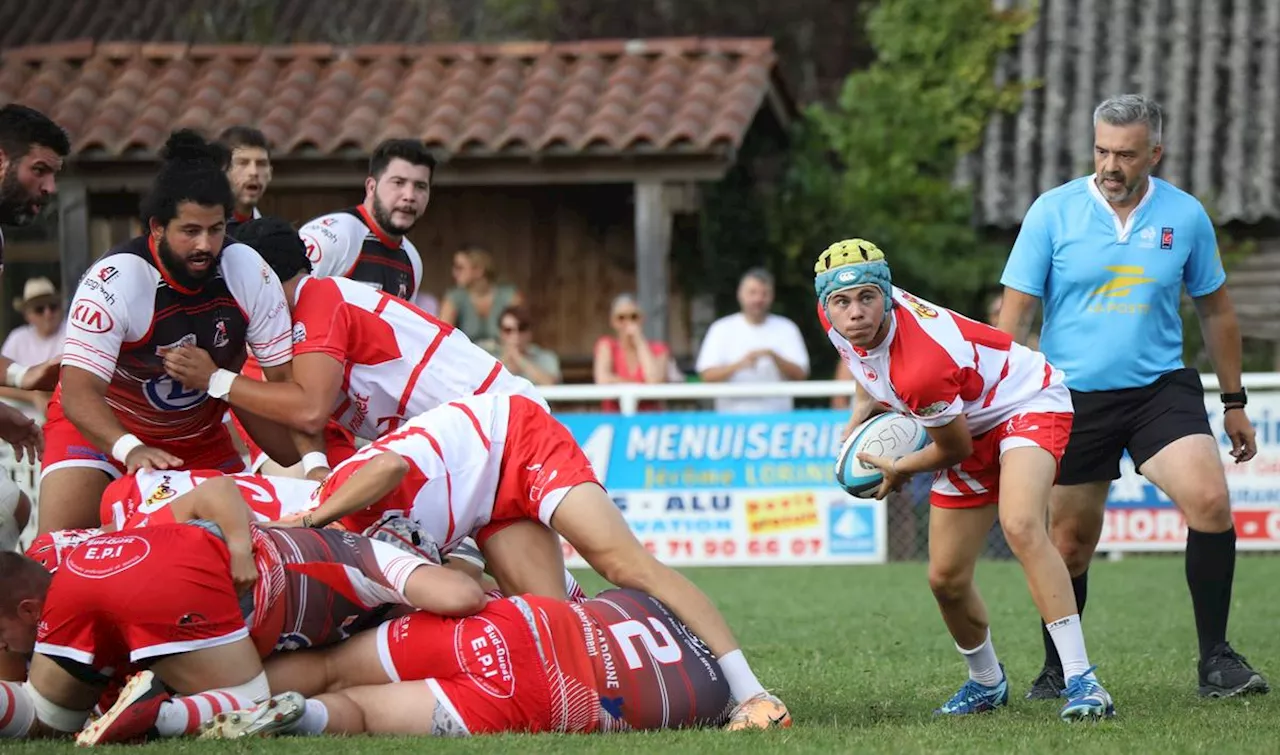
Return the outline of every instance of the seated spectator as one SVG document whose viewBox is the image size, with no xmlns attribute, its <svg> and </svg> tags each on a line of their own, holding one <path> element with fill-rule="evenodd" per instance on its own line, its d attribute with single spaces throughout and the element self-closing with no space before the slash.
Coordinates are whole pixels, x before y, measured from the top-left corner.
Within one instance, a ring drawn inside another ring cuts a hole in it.
<svg viewBox="0 0 1280 755">
<path fill-rule="evenodd" d="M 703 339 L 695 366 L 704 382 L 771 383 L 787 380 L 804 380 L 809 374 L 809 356 L 801 333 L 795 322 L 770 312 L 774 297 L 774 283 L 772 275 L 761 267 L 743 274 L 737 293 L 741 312 L 723 317 L 713 322 Z M 724 413 L 763 413 L 792 411 L 794 404 L 792 397 L 721 398 L 715 400 L 715 410 Z"/>
<path fill-rule="evenodd" d="M 60 358 L 65 334 L 62 300 L 56 287 L 48 278 L 40 277 L 27 280 L 23 288 L 23 295 L 14 301 L 15 310 L 21 312 L 27 324 L 15 328 L 0 347 L 0 355 L 20 364 L 34 365 Z M 47 392 L 22 390 L 0 386 L 0 397 L 43 414 L 52 395 Z"/>
<path fill-rule="evenodd" d="M 440 303 L 438 298 L 434 295 L 424 290 L 420 290 L 412 300 L 413 304 L 429 314 L 438 317 L 440 313 Z"/>
<path fill-rule="evenodd" d="M 492 258 L 488 252 L 473 246 L 466 246 L 455 253 L 452 270 L 456 286 L 448 291 L 441 305 L 439 319 L 460 328 L 474 343 L 493 352 L 498 348 L 499 315 L 506 307 L 523 303 L 520 293 L 514 286 L 496 284 L 496 275 Z"/>
<path fill-rule="evenodd" d="M 598 384 L 640 383 L 656 384 L 668 382 L 670 354 L 665 343 L 648 341 L 643 332 L 643 315 L 635 297 L 630 294 L 622 294 L 615 298 L 611 307 L 611 322 L 615 335 L 599 337 L 595 345 L 593 363 L 594 382 Z M 640 411 L 658 410 L 662 406 L 660 402 L 640 402 Z M 614 399 L 602 403 L 604 411 L 618 411 L 620 405 Z"/>
<path fill-rule="evenodd" d="M 555 353 L 533 343 L 531 318 L 526 308 L 521 305 L 507 306 L 499 315 L 500 335 L 500 348 L 496 355 L 511 373 L 526 378 L 536 385 L 543 386 L 558 384 L 562 379 L 559 358 Z"/>
</svg>

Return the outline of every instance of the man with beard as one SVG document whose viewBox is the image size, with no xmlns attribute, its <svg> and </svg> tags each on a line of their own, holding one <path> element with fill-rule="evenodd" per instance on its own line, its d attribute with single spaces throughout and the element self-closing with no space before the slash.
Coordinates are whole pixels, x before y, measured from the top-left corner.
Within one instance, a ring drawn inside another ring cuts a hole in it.
<svg viewBox="0 0 1280 755">
<path fill-rule="evenodd" d="M 422 276 L 422 261 L 416 247 L 405 237 L 425 212 L 430 198 L 430 190 L 436 161 L 422 142 L 408 139 L 391 139 L 378 144 L 370 160 L 369 174 L 365 181 L 366 196 L 362 205 L 315 218 L 299 229 L 316 277 L 341 276 L 362 282 L 401 299 L 410 300 L 416 295 Z"/>
<path fill-rule="evenodd" d="M 225 152 L 193 132 L 180 130 L 172 135 L 162 151 L 163 165 L 142 208 L 149 232 L 109 251 L 85 273 L 71 305 L 60 384 L 51 401 L 45 428 L 46 446 L 39 498 L 41 531 L 91 526 L 97 522 L 97 504 L 109 480 L 139 469 L 216 469 L 233 472 L 244 469 L 241 458 L 222 422 L 226 404 L 201 391 L 187 390 L 164 373 L 165 353 L 183 345 L 200 345 L 218 364 L 237 369 L 244 361 L 247 347 L 264 367 L 269 380 L 290 380 L 292 355 L 289 313 L 280 282 L 254 250 L 225 237 L 224 228 L 235 202 L 225 172 Z M 247 416 L 241 417 L 260 444 L 287 459 L 297 453 L 287 431 Z"/>
<path fill-rule="evenodd" d="M 1236 556 L 1236 535 L 1219 447 L 1208 421 L 1201 378 L 1195 369 L 1184 367 L 1181 298 L 1184 287 L 1195 304 L 1206 346 L 1221 386 L 1223 426 L 1236 464 L 1247 462 L 1256 454 L 1255 432 L 1245 412 L 1247 397 L 1242 381 L 1242 341 L 1210 217 L 1196 198 L 1149 174 L 1161 158 L 1162 109 L 1153 101 L 1132 93 L 1107 100 L 1095 109 L 1095 174 L 1069 182 L 1039 197 L 1026 214 L 1002 278 L 1005 288 L 998 327 L 1025 343 L 1038 299 L 1045 300 L 1040 348 L 1052 364 L 1064 370 L 1076 414 L 1050 505 L 1051 537 L 1067 564 L 1080 614 L 1085 606 L 1088 566 L 1099 539 L 1111 480 L 1119 479 L 1121 456 L 1127 451 L 1138 471 L 1171 499 L 1185 517 L 1188 529 L 1185 567 L 1199 642 L 1199 694 L 1213 698 L 1268 690 L 1268 684 L 1226 640 Z M 1055 700 L 1063 687 L 1063 663 L 1046 631 L 1044 667 L 1026 697 Z"/>
<path fill-rule="evenodd" d="M 422 262 L 416 247 L 405 237 L 426 210 L 436 160 L 422 142 L 406 139 L 392 139 L 378 145 L 370 160 L 365 199 L 362 205 L 315 218 L 299 230 L 315 277 L 340 276 L 361 282 L 401 299 L 412 301 L 421 282 Z M 275 475 L 310 474 L 315 467 L 307 464 L 286 468 L 266 454 L 242 430 L 240 434 L 248 449 L 252 469 Z M 354 437 L 334 421 L 325 428 L 325 451 L 331 466 L 355 453 Z M 243 377 L 261 379 L 263 374 L 251 358 L 240 372 Z"/>
<path fill-rule="evenodd" d="M 69 138 L 61 127 L 39 111 L 15 103 L 0 108 L 0 225 L 20 227 L 33 223 L 47 202 L 56 192 L 56 176 L 70 150 Z M 23 365 L 0 356 L 0 373 L 4 385 L 25 390 L 51 390 L 57 379 L 58 363 L 55 359 L 39 365 Z M 24 452 L 34 457 L 40 446 L 40 432 L 32 420 L 11 406 L 0 404 L 0 437 L 14 445 L 20 459 Z M 0 231 L 0 272 L 3 268 L 4 237 Z"/>
<path fill-rule="evenodd" d="M 239 225 L 261 216 L 258 207 L 272 178 L 272 169 L 269 145 L 265 136 L 260 130 L 247 126 L 234 126 L 224 133 L 221 143 L 229 153 L 229 164 L 227 174 L 235 200 L 235 206 L 227 223 L 226 235 L 235 238 L 235 232 Z"/>
</svg>

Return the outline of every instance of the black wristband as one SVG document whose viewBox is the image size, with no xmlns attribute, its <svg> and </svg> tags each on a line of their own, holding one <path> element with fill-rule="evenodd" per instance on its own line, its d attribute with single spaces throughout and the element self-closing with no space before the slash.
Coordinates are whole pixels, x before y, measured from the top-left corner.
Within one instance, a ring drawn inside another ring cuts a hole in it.
<svg viewBox="0 0 1280 755">
<path fill-rule="evenodd" d="M 1227 393 L 1220 393 L 1220 401 L 1225 405 L 1233 405 L 1237 404 L 1241 407 L 1247 406 L 1247 391 L 1242 387 L 1239 392 Z"/>
</svg>

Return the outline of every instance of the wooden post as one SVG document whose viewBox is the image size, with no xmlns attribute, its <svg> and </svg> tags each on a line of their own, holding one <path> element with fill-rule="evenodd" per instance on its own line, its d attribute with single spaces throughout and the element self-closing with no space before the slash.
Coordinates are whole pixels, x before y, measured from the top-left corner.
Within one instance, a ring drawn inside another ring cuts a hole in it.
<svg viewBox="0 0 1280 755">
<path fill-rule="evenodd" d="M 59 180 L 58 203 L 59 227 L 59 244 L 62 292 L 68 301 L 73 297 L 81 277 L 91 264 L 94 258 L 89 231 L 89 201 L 85 183 L 74 179 Z"/>
<path fill-rule="evenodd" d="M 640 181 L 635 184 L 635 228 L 637 292 L 640 307 L 646 315 L 645 334 L 648 339 L 666 343 L 668 332 L 668 319 L 669 261 L 672 226 L 672 212 L 666 200 L 664 184 L 657 181 Z"/>
</svg>

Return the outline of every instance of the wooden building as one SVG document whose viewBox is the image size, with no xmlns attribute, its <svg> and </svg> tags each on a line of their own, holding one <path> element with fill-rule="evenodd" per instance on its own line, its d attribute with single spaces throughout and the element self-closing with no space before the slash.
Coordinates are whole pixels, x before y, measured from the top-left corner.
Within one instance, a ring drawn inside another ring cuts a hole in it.
<svg viewBox="0 0 1280 755">
<path fill-rule="evenodd" d="M 695 346 L 690 304 L 668 275 L 674 216 L 698 211 L 700 186 L 724 177 L 751 129 L 784 130 L 795 111 L 777 76 L 772 42 L 759 39 L 675 39 L 490 45 L 256 46 L 71 42 L 10 49 L 0 59 L 0 102 L 19 101 L 50 114 L 72 134 L 73 154 L 61 179 L 54 234 L 12 234 L 7 290 L 20 287 L 24 269 L 41 273 L 60 260 L 63 286 L 71 289 L 95 256 L 138 231 L 137 205 L 156 168 L 156 153 L 171 130 L 190 126 L 214 138 L 233 124 L 258 126 L 273 144 L 274 177 L 261 209 L 296 222 L 361 202 L 368 156 L 377 142 L 392 137 L 423 138 L 442 159 L 427 214 L 410 236 L 425 256 L 423 289 L 440 297 L 450 285 L 451 253 L 465 242 L 479 244 L 493 253 L 502 278 L 523 290 L 535 316 L 535 339 L 560 353 L 569 377 L 584 378 L 594 340 L 606 331 L 608 302 L 619 292 L 637 291 L 654 337 L 666 339 L 678 356 L 688 357 Z"/>
</svg>

